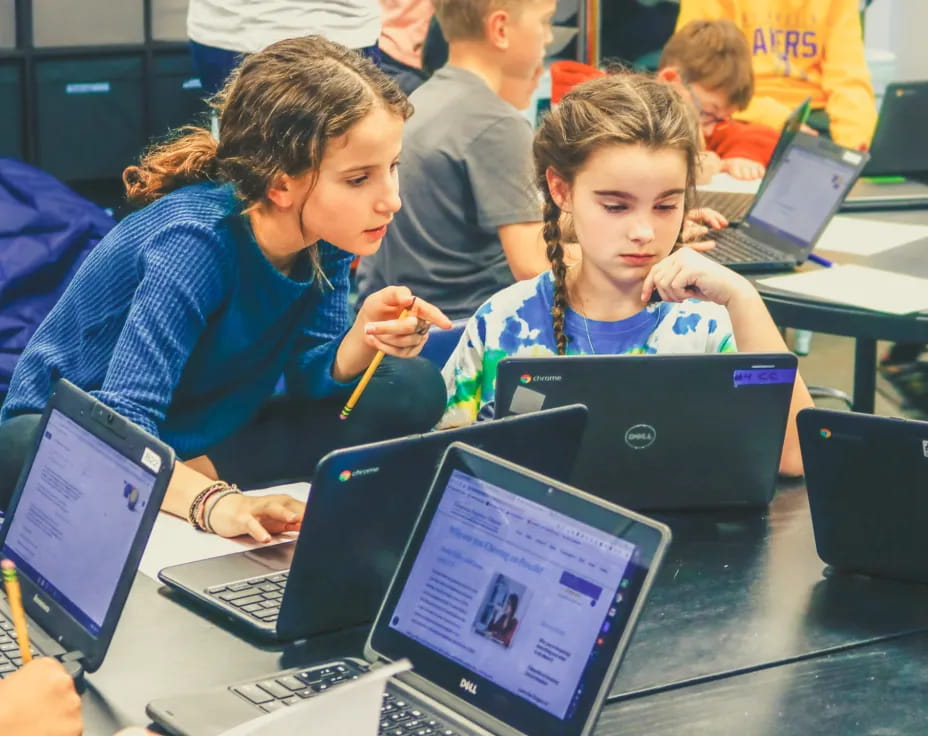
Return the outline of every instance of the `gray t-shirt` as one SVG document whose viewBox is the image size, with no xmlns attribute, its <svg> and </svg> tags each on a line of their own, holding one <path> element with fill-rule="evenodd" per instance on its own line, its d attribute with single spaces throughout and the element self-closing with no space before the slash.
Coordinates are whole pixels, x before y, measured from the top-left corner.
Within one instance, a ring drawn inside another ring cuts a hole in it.
<svg viewBox="0 0 928 736">
<path fill-rule="evenodd" d="M 540 202 L 531 175 L 531 125 L 512 105 L 499 98 L 477 75 L 459 68 L 445 66 L 410 96 L 416 111 L 406 127 L 399 176 L 402 207 L 395 216 L 378 253 L 362 259 L 357 272 L 361 298 L 389 284 L 406 285 L 417 295 L 437 305 L 453 319 L 470 317 L 489 296 L 514 282 L 498 236 L 498 226 L 541 220 Z"/>
</svg>

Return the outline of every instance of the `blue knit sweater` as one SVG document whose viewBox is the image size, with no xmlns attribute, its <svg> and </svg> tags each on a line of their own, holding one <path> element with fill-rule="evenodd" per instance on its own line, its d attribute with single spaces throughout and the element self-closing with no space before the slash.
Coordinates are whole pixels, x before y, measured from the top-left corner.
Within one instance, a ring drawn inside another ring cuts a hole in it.
<svg viewBox="0 0 928 736">
<path fill-rule="evenodd" d="M 347 392 L 351 386 L 333 381 L 330 371 L 339 342 L 350 325 L 347 303 L 349 267 L 353 256 L 321 241 L 319 259 L 331 286 L 314 277 L 308 252 L 303 252 L 289 278 L 276 270 L 260 251 L 231 185 L 198 184 L 175 191 L 122 221 L 92 251 L 60 299 L 33 336 L 16 367 L 0 421 L 22 413 L 42 411 L 54 380 L 63 376 L 172 446 L 181 458 L 197 456 L 247 423 L 271 394 L 280 375 L 285 374 L 289 393 L 311 397 L 325 397 Z"/>
</svg>

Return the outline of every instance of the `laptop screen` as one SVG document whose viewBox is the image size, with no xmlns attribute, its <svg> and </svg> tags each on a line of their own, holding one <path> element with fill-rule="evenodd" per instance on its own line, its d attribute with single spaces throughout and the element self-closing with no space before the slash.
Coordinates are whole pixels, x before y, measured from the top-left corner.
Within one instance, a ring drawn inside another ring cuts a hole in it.
<svg viewBox="0 0 928 736">
<path fill-rule="evenodd" d="M 764 190 L 755 202 L 746 220 L 786 238 L 794 244 L 805 247 L 812 243 L 839 204 L 857 175 L 855 166 L 826 156 L 806 148 L 794 145 L 787 150 Z"/>
<path fill-rule="evenodd" d="M 14 513 L 7 521 L 9 528 L 0 554 L 14 561 L 21 573 L 60 605 L 93 637 L 100 633 L 154 486 L 156 476 L 117 451 L 56 409 L 52 409 Z"/>
<path fill-rule="evenodd" d="M 379 620 L 393 632 L 420 646 L 404 648 L 418 673 L 469 700 L 488 713 L 528 734 L 579 732 L 625 630 L 653 556 L 657 533 L 624 516 L 615 534 L 456 468 L 449 475 L 410 567 L 407 560 L 397 578 L 405 581 L 389 597 Z M 615 521 L 614 513 L 598 508 L 603 517 Z"/>
</svg>

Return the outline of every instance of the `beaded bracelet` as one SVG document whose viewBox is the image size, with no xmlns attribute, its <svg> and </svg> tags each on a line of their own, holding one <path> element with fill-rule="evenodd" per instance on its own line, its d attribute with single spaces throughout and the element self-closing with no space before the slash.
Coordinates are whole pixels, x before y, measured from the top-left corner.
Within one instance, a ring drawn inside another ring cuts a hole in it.
<svg viewBox="0 0 928 736">
<path fill-rule="evenodd" d="M 230 485 L 215 495 L 212 503 L 205 512 L 204 521 L 203 525 L 206 531 L 210 533 L 216 533 L 211 522 L 211 516 L 219 501 L 227 495 L 237 494 L 241 494 L 241 490 L 234 484 Z M 206 506 L 206 502 L 204 498 L 204 507 Z"/>
<path fill-rule="evenodd" d="M 211 485 L 207 491 L 200 500 L 195 517 L 197 519 L 199 528 L 204 531 L 210 532 L 205 522 L 205 512 L 209 499 L 230 487 L 228 483 L 222 482 Z"/>
<path fill-rule="evenodd" d="M 196 530 L 205 531 L 205 529 L 200 523 L 199 519 L 202 502 L 204 498 L 217 490 L 225 488 L 229 485 L 223 481 L 218 481 L 200 491 L 194 498 L 189 508 L 187 516 L 187 520 Z"/>
</svg>

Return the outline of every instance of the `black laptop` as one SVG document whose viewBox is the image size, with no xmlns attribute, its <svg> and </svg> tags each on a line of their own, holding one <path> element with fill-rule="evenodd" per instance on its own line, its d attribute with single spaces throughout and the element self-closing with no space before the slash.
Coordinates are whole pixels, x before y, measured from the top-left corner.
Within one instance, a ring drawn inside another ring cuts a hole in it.
<svg viewBox="0 0 928 736">
<path fill-rule="evenodd" d="M 393 573 L 443 451 L 454 441 L 464 441 L 564 481 L 570 474 L 588 415 L 585 406 L 570 406 L 503 421 L 488 421 L 458 429 L 413 436 L 334 451 L 322 459 L 317 467 L 298 540 L 165 568 L 158 574 L 161 580 L 204 603 L 261 638 L 289 640 L 372 621 Z"/>
<path fill-rule="evenodd" d="M 805 409 L 798 414 L 798 426 L 817 551 L 822 560 L 837 569 L 928 583 L 928 430 L 928 422 L 917 421 L 819 409 Z"/>
<path fill-rule="evenodd" d="M 700 207 L 709 207 L 724 215 L 730 224 L 740 222 L 747 213 L 756 197 L 762 192 L 772 177 L 772 173 L 782 158 L 787 148 L 808 118 L 811 111 L 811 97 L 807 97 L 790 115 L 785 122 L 762 179 L 755 194 L 736 192 L 708 191 L 698 190 L 697 203 Z"/>
<path fill-rule="evenodd" d="M 790 269 L 804 262 L 859 175 L 868 158 L 868 154 L 843 148 L 822 137 L 799 133 L 795 135 L 764 189 L 756 198 L 740 224 L 708 231 L 706 238 L 715 241 L 715 247 L 704 254 L 710 258 L 741 272 Z"/>
<path fill-rule="evenodd" d="M 667 527 L 493 456 L 456 442 L 446 452 L 366 643 L 364 660 L 340 659 L 305 668 L 277 672 L 236 685 L 154 701 L 146 708 L 149 715 L 171 733 L 210 736 L 259 715 L 300 701 L 360 673 L 369 666 L 409 658 L 415 668 L 388 681 L 379 733 L 408 735 L 523 734 L 534 736 L 578 736 L 591 734 L 670 537 Z"/>
<path fill-rule="evenodd" d="M 44 412 L 34 449 L 23 470 L 0 533 L 0 556 L 16 563 L 34 654 L 58 657 L 77 679 L 83 671 L 92 672 L 100 667 L 113 635 L 173 469 L 174 454 L 168 447 L 65 380 L 58 380 Z M 0 603 L 0 678 L 11 674 L 23 664 L 14 641 L 6 597 Z"/>
<path fill-rule="evenodd" d="M 588 423 L 570 481 L 574 486 L 629 508 L 644 510 L 755 506 L 766 506 L 774 492 L 797 362 L 792 354 L 728 354 L 573 356 L 504 359 L 498 366 L 495 409 L 498 416 L 580 402 L 590 407 Z"/>
<path fill-rule="evenodd" d="M 870 150 L 871 158 L 864 170 L 861 179 L 850 192 L 841 209 L 858 211 L 908 208 L 928 206 L 928 142 L 924 134 L 924 121 L 928 119 L 928 81 L 914 81 L 888 84 L 885 91 L 876 129 Z"/>
</svg>

